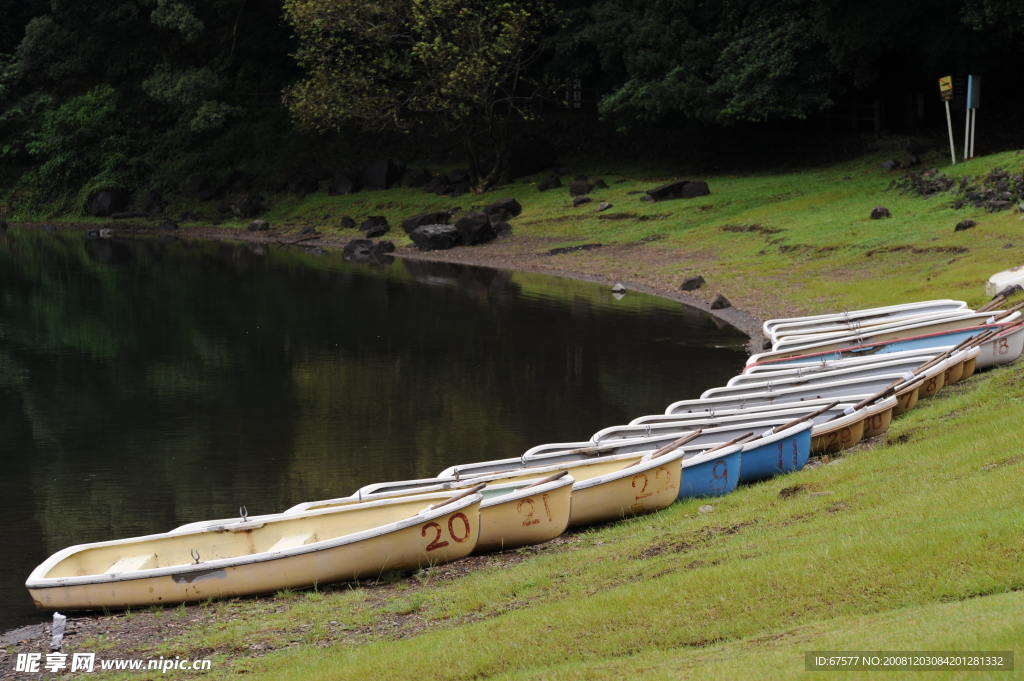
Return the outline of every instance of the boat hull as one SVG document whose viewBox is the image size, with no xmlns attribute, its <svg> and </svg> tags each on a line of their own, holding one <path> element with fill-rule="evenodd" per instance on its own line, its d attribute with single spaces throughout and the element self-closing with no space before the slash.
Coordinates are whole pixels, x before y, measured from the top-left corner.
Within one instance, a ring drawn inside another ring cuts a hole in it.
<svg viewBox="0 0 1024 681">
<path fill-rule="evenodd" d="M 572 505 L 572 478 L 565 484 L 550 490 L 540 490 L 535 494 L 526 496 L 516 495 L 511 499 L 482 507 L 480 514 L 480 534 L 474 553 L 480 553 L 503 550 L 544 543 L 562 535 L 568 526 Z"/>
<path fill-rule="evenodd" d="M 623 470 L 614 475 L 606 476 L 574 485 L 569 527 L 607 522 L 635 516 L 663 509 L 672 504 L 679 496 L 681 480 L 681 464 L 683 453 L 679 451 Z"/>
<path fill-rule="evenodd" d="M 29 592 L 38 608 L 48 610 L 89 610 L 105 608 L 121 608 L 190 602 L 271 593 L 284 589 L 305 588 L 320 584 L 378 578 L 383 572 L 414 569 L 449 562 L 469 555 L 475 547 L 480 533 L 479 512 L 480 501 L 467 506 L 456 505 L 452 512 L 378 536 L 356 542 L 241 564 L 157 576 L 116 579 L 100 583 L 45 587 L 29 586 Z"/>
<path fill-rule="evenodd" d="M 738 486 L 743 454 L 737 448 L 735 451 L 694 464 L 685 464 L 682 469 L 682 479 L 679 491 L 679 498 L 684 499 L 722 496 L 733 492 Z"/>
<path fill-rule="evenodd" d="M 812 428 L 808 427 L 788 436 L 760 445 L 752 444 L 744 446 L 740 463 L 739 478 L 740 483 L 758 482 L 778 475 L 799 470 L 806 464 L 812 449 Z"/>
</svg>

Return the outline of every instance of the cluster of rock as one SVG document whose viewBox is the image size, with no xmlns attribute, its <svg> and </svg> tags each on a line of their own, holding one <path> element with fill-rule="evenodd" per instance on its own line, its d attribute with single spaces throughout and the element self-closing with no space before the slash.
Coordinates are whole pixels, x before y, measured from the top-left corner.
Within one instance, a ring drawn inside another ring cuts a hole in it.
<svg viewBox="0 0 1024 681">
<path fill-rule="evenodd" d="M 900 159 L 889 159 L 881 163 L 880 167 L 885 170 L 890 170 L 907 169 L 918 166 L 922 163 L 921 159 L 914 153 L 908 152 Z"/>
<path fill-rule="evenodd" d="M 115 219 L 140 218 L 149 217 L 162 213 L 165 207 L 165 203 L 161 195 L 155 190 L 147 192 L 133 209 L 132 204 L 132 198 L 129 191 L 121 187 L 113 187 L 98 191 L 90 199 L 88 212 L 92 215 L 98 217 L 109 217 Z"/>
<path fill-rule="evenodd" d="M 991 213 L 1010 209 L 1015 206 L 1024 206 L 1024 174 L 1012 174 L 1005 170 L 996 167 L 986 176 L 975 179 L 969 176 L 962 178 L 958 186 L 960 196 L 953 204 L 954 210 L 969 206 L 988 209 Z"/>
<path fill-rule="evenodd" d="M 933 167 L 922 173 L 910 173 L 890 183 L 889 188 L 897 190 L 904 194 L 912 194 L 927 197 L 953 191 L 957 196 L 953 204 L 954 210 L 970 206 L 996 212 L 1010 209 L 1017 205 L 1024 205 L 1024 175 L 1011 173 L 999 168 L 994 168 L 988 175 L 975 178 L 966 176 L 958 180 L 943 174 Z"/>
<path fill-rule="evenodd" d="M 909 173 L 891 182 L 888 188 L 898 190 L 902 194 L 910 194 L 927 197 L 946 192 L 952 189 L 956 183 L 955 179 L 944 175 L 935 168 L 931 168 L 921 173 Z"/>
<path fill-rule="evenodd" d="M 507 236 L 512 232 L 508 220 L 521 214 L 522 208 L 518 201 L 513 198 L 506 198 L 495 201 L 479 212 L 467 213 L 451 225 L 452 218 L 461 209 L 413 216 L 403 221 L 402 228 L 420 251 L 444 250 L 459 246 L 472 246 L 486 243 L 500 236 Z"/>
</svg>

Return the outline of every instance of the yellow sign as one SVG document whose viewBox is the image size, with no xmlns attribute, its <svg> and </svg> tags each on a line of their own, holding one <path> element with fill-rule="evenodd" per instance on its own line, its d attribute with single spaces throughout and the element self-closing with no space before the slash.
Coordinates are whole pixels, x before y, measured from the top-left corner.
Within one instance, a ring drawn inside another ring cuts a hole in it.
<svg viewBox="0 0 1024 681">
<path fill-rule="evenodd" d="M 953 80 L 952 76 L 948 76 L 939 78 L 940 93 L 943 101 L 951 101 L 953 98 Z"/>
</svg>

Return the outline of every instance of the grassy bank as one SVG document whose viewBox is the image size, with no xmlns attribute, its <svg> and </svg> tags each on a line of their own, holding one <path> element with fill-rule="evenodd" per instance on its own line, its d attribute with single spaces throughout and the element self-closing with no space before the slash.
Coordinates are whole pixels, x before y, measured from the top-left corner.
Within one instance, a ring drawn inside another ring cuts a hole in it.
<svg viewBox="0 0 1024 681">
<path fill-rule="evenodd" d="M 885 439 L 820 466 L 756 485 L 713 502 L 710 514 L 697 511 L 704 501 L 681 502 L 659 513 L 568 535 L 557 543 L 430 570 L 409 578 L 390 574 L 373 583 L 118 616 L 86 631 L 65 650 L 113 650 L 128 656 L 213 657 L 215 677 L 322 679 L 788 678 L 803 673 L 804 650 L 1014 650 L 1024 637 L 1024 626 L 1013 616 L 1023 604 L 1019 424 L 1024 392 L 1024 362 L 955 384 L 895 422 Z M 926 199 L 885 190 L 892 178 L 873 157 L 831 167 L 777 175 L 707 178 L 713 195 L 689 201 L 642 203 L 637 192 L 672 176 L 633 169 L 572 168 L 611 185 L 593 193 L 594 202 L 574 209 L 566 189 L 540 193 L 529 182 L 454 201 L 407 190 L 277 201 L 266 218 L 283 234 L 310 225 L 339 240 L 356 235 L 336 228 L 341 216 L 386 215 L 394 226 L 408 215 L 460 205 L 467 210 L 502 196 L 516 196 L 525 207 L 510 238 L 443 256 L 534 269 L 555 269 L 637 282 L 668 292 L 686 275 L 702 273 L 709 284 L 693 296 L 705 302 L 718 293 L 762 316 L 944 297 L 983 302 L 983 282 L 991 273 L 1020 263 L 1022 224 L 1017 213 L 952 209 L 949 194 Z M 978 176 L 998 166 L 1020 173 L 1024 159 L 1011 152 L 942 169 L 954 176 Z M 596 243 L 599 248 L 551 256 L 551 248 Z M 875 221 L 867 216 L 878 203 L 889 207 L 894 217 Z M 927 672 L 927 678 L 967 678 L 971 672 Z M 954 233 L 954 225 L 969 217 L 979 225 Z M 615 204 L 603 214 L 594 212 L 600 200 Z M 148 635 L 118 638 L 133 628 Z M 392 232 L 399 248 L 408 241 Z"/>
</svg>

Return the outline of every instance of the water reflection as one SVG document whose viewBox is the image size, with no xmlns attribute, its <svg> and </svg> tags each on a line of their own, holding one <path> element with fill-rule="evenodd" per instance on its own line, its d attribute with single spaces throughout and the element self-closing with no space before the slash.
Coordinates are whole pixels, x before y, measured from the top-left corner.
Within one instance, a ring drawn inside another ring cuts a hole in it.
<svg viewBox="0 0 1024 681">
<path fill-rule="evenodd" d="M 516 455 L 541 442 L 576 439 L 723 383 L 744 364 L 743 337 L 699 312 L 635 292 L 616 302 L 607 288 L 571 280 L 448 264 L 393 260 L 349 264 L 340 253 L 305 254 L 301 249 L 237 243 L 149 239 L 96 239 L 13 230 L 0 238 L 0 458 L 6 471 L 0 482 L 7 559 L 0 561 L 0 630 L 37 618 L 22 584 L 33 566 L 66 545 L 160 531 L 198 519 L 233 515 L 241 503 L 253 514 L 272 512 L 304 500 L 345 494 L 368 482 L 432 475 L 453 463 Z"/>
</svg>

